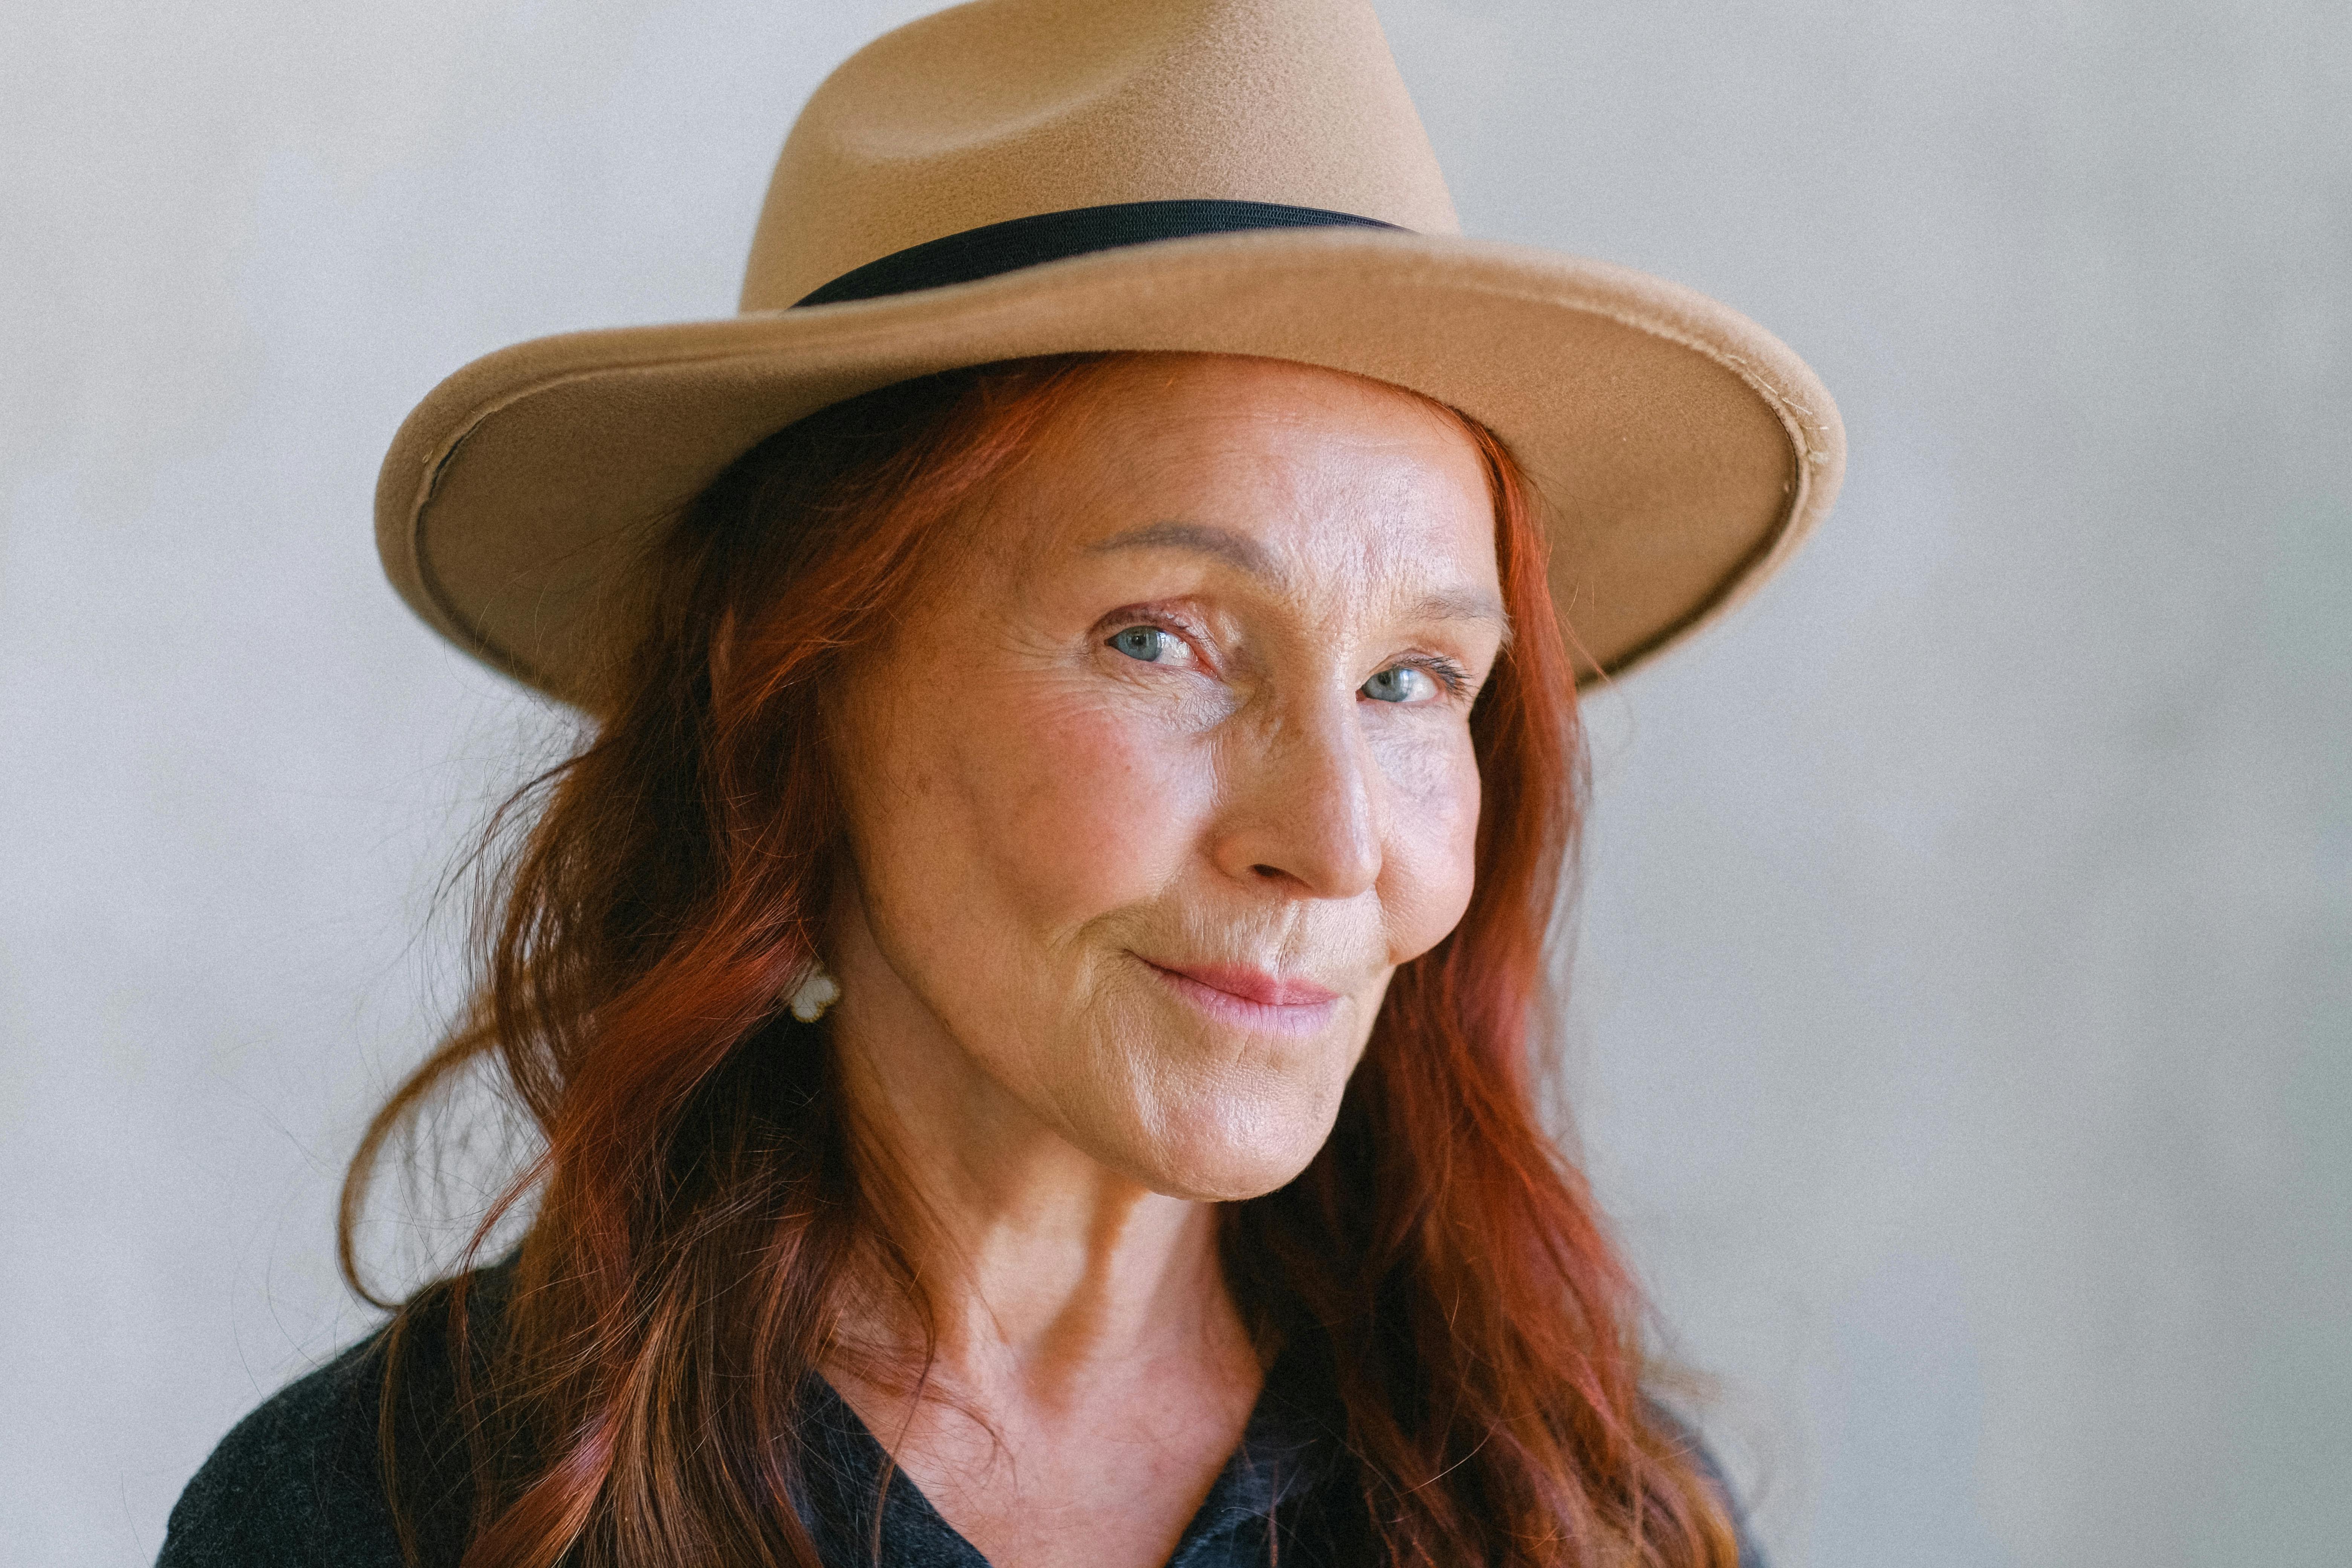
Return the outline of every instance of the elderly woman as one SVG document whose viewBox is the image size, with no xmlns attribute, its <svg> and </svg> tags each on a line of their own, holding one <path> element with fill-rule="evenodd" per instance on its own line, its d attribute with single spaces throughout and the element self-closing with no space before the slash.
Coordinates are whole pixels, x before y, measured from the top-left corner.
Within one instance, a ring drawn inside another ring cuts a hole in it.
<svg viewBox="0 0 2352 1568">
<path fill-rule="evenodd" d="M 830 78 L 785 144 L 736 320 L 526 343 L 461 371 L 413 415 L 386 462 L 378 514 L 388 568 L 411 604 L 467 650 L 587 711 L 590 742 L 551 778 L 506 879 L 476 1011 L 380 1114 L 354 1166 L 345 1233 L 383 1140 L 443 1085 L 495 1065 L 543 1142 L 502 1205 L 532 1205 L 520 1250 L 411 1299 L 382 1334 L 274 1398 L 226 1440 L 177 1510 L 163 1562 L 584 1565 L 1723 1564 L 1749 1561 L 1712 1467 L 1644 1390 L 1636 1300 L 1584 1186 L 1538 1119 L 1549 935 L 1578 820 L 1577 682 L 1653 653 L 1758 580 L 1830 504 L 1840 446 L 1832 405 L 1787 350 L 1718 305 L 1614 268 L 1464 239 L 1371 14 L 1357 0 L 985 0 L 891 34 Z"/>
</svg>

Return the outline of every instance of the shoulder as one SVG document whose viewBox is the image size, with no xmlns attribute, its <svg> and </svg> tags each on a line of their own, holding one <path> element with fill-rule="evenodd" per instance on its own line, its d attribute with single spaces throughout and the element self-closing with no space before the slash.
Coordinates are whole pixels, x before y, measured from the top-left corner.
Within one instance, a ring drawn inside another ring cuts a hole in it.
<svg viewBox="0 0 2352 1568">
<path fill-rule="evenodd" d="M 192 1479 L 172 1512 L 158 1568 L 292 1568 L 311 1564 L 395 1565 L 400 1562 L 397 1537 L 383 1490 L 374 1435 L 382 1368 L 380 1333 L 276 1394 L 234 1426 Z"/>
<path fill-rule="evenodd" d="M 390 1342 L 388 1326 L 271 1396 L 229 1432 L 187 1485 L 171 1515 L 157 1568 L 401 1568 L 403 1558 L 379 1438 Z M 463 1517 L 457 1487 L 433 1462 L 453 1452 L 444 1438 L 453 1411 L 455 1384 L 444 1313 L 436 1289 L 413 1303 L 402 1348 L 395 1414 L 404 1493 L 432 1563 L 451 1525 Z M 503 1285 L 503 1268 L 474 1276 L 482 1285 Z"/>
<path fill-rule="evenodd" d="M 1654 1397 L 1647 1402 L 1649 1411 L 1658 1426 L 1679 1442 L 1689 1459 L 1719 1497 L 1736 1539 L 1739 1568 L 1768 1568 L 1767 1561 L 1754 1539 L 1745 1510 L 1717 1457 L 1698 1433 L 1696 1425 Z"/>
</svg>

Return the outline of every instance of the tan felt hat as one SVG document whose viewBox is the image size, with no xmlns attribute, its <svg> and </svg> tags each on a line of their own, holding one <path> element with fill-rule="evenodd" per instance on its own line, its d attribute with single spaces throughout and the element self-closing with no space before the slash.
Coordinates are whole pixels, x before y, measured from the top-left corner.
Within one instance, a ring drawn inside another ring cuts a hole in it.
<svg viewBox="0 0 2352 1568">
<path fill-rule="evenodd" d="M 1440 171 L 1368 0 L 980 0 L 923 18 L 864 47 L 819 87 L 786 139 L 758 226 L 736 318 L 573 333 L 529 342 L 475 361 L 434 389 L 397 432 L 378 481 L 377 541 L 389 577 L 413 609 L 468 653 L 556 697 L 577 701 L 608 623 L 606 591 L 680 506 L 765 436 L 835 401 L 901 379 L 997 360 L 1076 351 L 1198 351 L 1277 357 L 1409 386 L 1478 418 L 1506 441 L 1538 486 L 1554 528 L 1553 586 L 1587 678 L 1624 669 L 1717 616 L 1777 567 L 1829 510 L 1843 472 L 1843 433 L 1832 399 L 1793 353 L 1737 312 L 1683 288 L 1617 266 L 1462 236 Z"/>
</svg>

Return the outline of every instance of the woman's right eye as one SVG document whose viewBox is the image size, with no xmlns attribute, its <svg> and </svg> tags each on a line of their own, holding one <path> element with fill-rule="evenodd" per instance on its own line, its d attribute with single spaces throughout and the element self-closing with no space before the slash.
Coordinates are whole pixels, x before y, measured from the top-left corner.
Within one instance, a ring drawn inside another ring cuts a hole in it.
<svg viewBox="0 0 2352 1568">
<path fill-rule="evenodd" d="M 1175 639 L 1162 628 L 1146 625 L 1128 627 L 1113 635 L 1108 640 L 1108 646 L 1130 658 L 1145 662 L 1157 662 L 1174 650 Z"/>
</svg>

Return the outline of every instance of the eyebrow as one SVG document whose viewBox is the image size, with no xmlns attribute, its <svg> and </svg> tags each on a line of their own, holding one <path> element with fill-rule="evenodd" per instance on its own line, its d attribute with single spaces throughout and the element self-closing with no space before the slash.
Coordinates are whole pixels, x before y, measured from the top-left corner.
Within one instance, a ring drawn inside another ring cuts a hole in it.
<svg viewBox="0 0 2352 1568">
<path fill-rule="evenodd" d="M 1087 553 L 1101 554 L 1133 549 L 1171 549 L 1208 555 L 1253 576 L 1280 584 L 1286 575 L 1269 552 L 1258 542 L 1240 532 L 1217 526 L 1171 520 L 1127 530 L 1090 545 Z M 1412 616 L 1420 619 L 1485 621 L 1498 626 L 1507 646 L 1512 632 L 1509 616 L 1500 600 L 1491 594 L 1472 590 L 1441 590 L 1425 595 L 1412 606 Z"/>
<path fill-rule="evenodd" d="M 1506 607 L 1496 596 L 1478 591 L 1440 591 L 1424 596 L 1412 607 L 1412 619 L 1486 621 L 1496 626 L 1506 647 L 1512 642 L 1513 627 Z"/>
<path fill-rule="evenodd" d="M 1239 532 L 1216 526 L 1174 521 L 1163 521 L 1118 532 L 1088 547 L 1088 553 L 1108 553 L 1129 549 L 1174 549 L 1210 555 L 1252 575 L 1278 581 L 1282 575 L 1269 552 L 1255 541 Z"/>
</svg>

